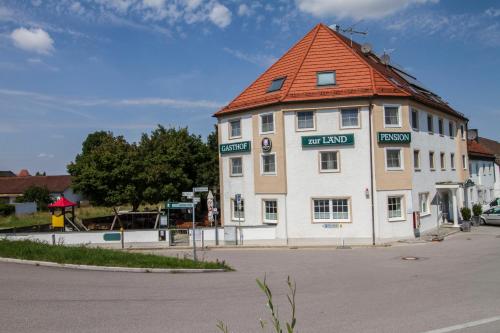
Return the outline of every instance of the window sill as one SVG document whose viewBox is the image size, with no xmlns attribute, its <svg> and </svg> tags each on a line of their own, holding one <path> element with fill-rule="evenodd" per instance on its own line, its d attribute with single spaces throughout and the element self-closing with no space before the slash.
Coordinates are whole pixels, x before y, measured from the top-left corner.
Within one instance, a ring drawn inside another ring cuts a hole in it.
<svg viewBox="0 0 500 333">
<path fill-rule="evenodd" d="M 230 177 L 243 177 L 243 174 L 231 174 Z"/>
<path fill-rule="evenodd" d="M 325 174 L 334 173 L 340 173 L 340 170 L 338 169 L 334 170 L 321 170 L 318 172 L 323 173 L 327 173 Z"/>
<path fill-rule="evenodd" d="M 433 168 L 430 169 L 431 172 L 435 172 L 437 170 Z"/>
<path fill-rule="evenodd" d="M 406 221 L 406 218 L 400 217 L 396 218 L 389 218 L 388 221 L 391 222 L 401 222 Z"/>
<path fill-rule="evenodd" d="M 316 130 L 315 126 L 314 128 L 306 128 L 302 129 L 296 128 L 296 132 L 305 132 L 316 131 Z"/>
<path fill-rule="evenodd" d="M 430 216 L 432 214 L 429 212 L 425 213 L 421 213 L 420 216 L 421 218 L 424 217 Z"/>
<path fill-rule="evenodd" d="M 312 223 L 315 224 L 333 223 L 352 223 L 351 220 L 313 220 Z"/>
<path fill-rule="evenodd" d="M 229 140 L 242 139 L 242 136 L 236 136 L 234 137 L 229 137 Z"/>
<path fill-rule="evenodd" d="M 428 131 L 429 136 L 430 135 L 434 135 L 434 132 L 430 132 Z"/>
<path fill-rule="evenodd" d="M 421 172 L 421 169 L 419 168 L 415 168 L 414 171 L 417 172 Z"/>
<path fill-rule="evenodd" d="M 231 221 L 234 222 L 240 223 L 241 222 L 242 223 L 246 221 L 243 219 L 238 220 L 237 218 L 232 218 Z"/>
<path fill-rule="evenodd" d="M 403 126 L 399 125 L 392 125 L 384 124 L 384 128 L 400 128 Z"/>
<path fill-rule="evenodd" d="M 274 225 L 278 224 L 278 221 L 272 221 L 264 220 L 263 223 L 266 224 L 270 224 Z"/>
<path fill-rule="evenodd" d="M 361 129 L 361 126 L 357 125 L 359 126 L 342 126 L 341 125 L 340 130 L 346 130 L 357 129 Z"/>
<path fill-rule="evenodd" d="M 386 171 L 404 171 L 404 168 L 386 168 Z"/>
<path fill-rule="evenodd" d="M 259 132 L 259 135 L 265 135 L 274 134 L 275 133 L 274 129 L 273 131 L 265 132 Z"/>
<path fill-rule="evenodd" d="M 276 173 L 261 173 L 262 176 L 275 176 L 278 174 Z"/>
</svg>

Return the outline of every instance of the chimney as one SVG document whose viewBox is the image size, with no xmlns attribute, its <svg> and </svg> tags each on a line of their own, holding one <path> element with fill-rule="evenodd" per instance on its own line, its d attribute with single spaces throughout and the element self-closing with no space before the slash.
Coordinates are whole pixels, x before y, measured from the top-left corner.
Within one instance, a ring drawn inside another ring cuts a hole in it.
<svg viewBox="0 0 500 333">
<path fill-rule="evenodd" d="M 476 129 L 468 129 L 467 132 L 467 138 L 468 140 L 472 140 L 477 142 L 479 138 L 478 135 L 478 130 Z"/>
</svg>

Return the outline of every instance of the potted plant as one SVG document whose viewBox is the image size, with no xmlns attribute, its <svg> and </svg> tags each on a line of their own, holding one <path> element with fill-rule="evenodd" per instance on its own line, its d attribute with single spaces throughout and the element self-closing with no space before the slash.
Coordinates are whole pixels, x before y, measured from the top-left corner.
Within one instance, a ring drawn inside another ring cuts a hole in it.
<svg viewBox="0 0 500 333">
<path fill-rule="evenodd" d="M 474 204 L 472 208 L 473 216 L 473 225 L 478 226 L 480 221 L 480 216 L 482 213 L 482 206 L 479 204 Z"/>
<path fill-rule="evenodd" d="M 460 211 L 462 216 L 462 220 L 463 220 L 461 228 L 462 231 L 470 231 L 471 219 L 471 210 L 467 207 L 462 207 Z"/>
</svg>

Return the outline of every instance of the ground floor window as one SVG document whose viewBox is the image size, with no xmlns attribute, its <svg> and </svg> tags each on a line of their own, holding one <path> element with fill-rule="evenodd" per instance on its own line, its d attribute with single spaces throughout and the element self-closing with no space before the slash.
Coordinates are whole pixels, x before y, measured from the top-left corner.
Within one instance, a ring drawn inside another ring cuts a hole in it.
<svg viewBox="0 0 500 333">
<path fill-rule="evenodd" d="M 239 206 L 237 203 L 234 199 L 231 200 L 232 212 L 232 220 L 239 221 L 244 221 L 245 217 L 244 201 L 243 199 L 241 200 Z"/>
<path fill-rule="evenodd" d="M 264 222 L 276 223 L 278 219 L 278 211 L 277 207 L 278 205 L 277 200 L 264 200 Z"/>
<path fill-rule="evenodd" d="M 401 196 L 392 196 L 388 197 L 388 216 L 389 220 L 401 220 L 403 217 L 403 212 L 402 201 L 403 197 Z"/>
<path fill-rule="evenodd" d="M 350 221 L 350 203 L 348 198 L 331 198 L 326 199 L 313 199 L 313 222 L 346 222 Z"/>
<path fill-rule="evenodd" d="M 420 193 L 419 196 L 419 201 L 420 213 L 423 215 L 429 214 L 430 213 L 429 204 L 429 193 Z"/>
</svg>

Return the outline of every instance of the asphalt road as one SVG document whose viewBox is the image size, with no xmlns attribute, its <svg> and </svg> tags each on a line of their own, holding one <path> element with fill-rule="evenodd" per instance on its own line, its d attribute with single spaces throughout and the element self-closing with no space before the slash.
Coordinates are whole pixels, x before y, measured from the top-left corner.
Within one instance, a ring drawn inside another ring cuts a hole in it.
<svg viewBox="0 0 500 333">
<path fill-rule="evenodd" d="M 268 319 L 264 296 L 255 283 L 255 278 L 261 278 L 266 274 L 283 321 L 290 315 L 286 299 L 286 278 L 289 274 L 297 283 L 297 325 L 299 332 L 440 332 L 481 333 L 500 332 L 500 236 L 500 227 L 482 227 L 472 233 L 455 234 L 443 242 L 376 248 L 359 248 L 348 250 L 324 249 L 231 249 L 204 251 L 205 259 L 223 259 L 236 268 L 237 272 L 200 274 L 148 274 L 80 271 L 0 263 L 0 332 L 217 332 L 216 321 L 221 318 L 229 325 L 231 332 L 260 332 L 258 318 Z M 414 261 L 402 261 L 401 256 L 416 256 L 421 259 Z M 158 251 L 163 254 L 175 252 Z"/>
</svg>

